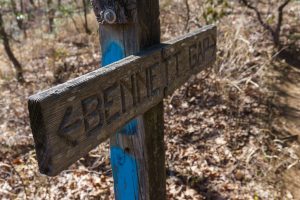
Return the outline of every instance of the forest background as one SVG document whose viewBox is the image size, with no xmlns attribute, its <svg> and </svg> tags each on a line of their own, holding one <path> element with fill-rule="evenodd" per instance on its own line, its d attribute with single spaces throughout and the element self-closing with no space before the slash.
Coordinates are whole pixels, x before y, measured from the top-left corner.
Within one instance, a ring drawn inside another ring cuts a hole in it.
<svg viewBox="0 0 300 200">
<path fill-rule="evenodd" d="M 300 113 L 300 0 L 160 0 L 161 33 L 162 41 L 190 32 L 207 24 L 215 23 L 218 28 L 218 56 L 216 64 L 211 68 L 193 77 L 183 86 L 165 100 L 165 137 L 168 199 L 300 199 L 299 182 L 295 177 L 299 177 L 300 173 L 299 153 Z M 98 68 L 101 58 L 97 23 L 90 4 L 89 0 L 0 0 L 0 199 L 114 199 L 112 172 L 109 159 L 109 142 L 102 144 L 58 176 L 53 178 L 44 176 L 39 173 L 35 156 L 34 144 L 28 119 L 27 99 L 30 95 L 86 73 Z"/>
</svg>

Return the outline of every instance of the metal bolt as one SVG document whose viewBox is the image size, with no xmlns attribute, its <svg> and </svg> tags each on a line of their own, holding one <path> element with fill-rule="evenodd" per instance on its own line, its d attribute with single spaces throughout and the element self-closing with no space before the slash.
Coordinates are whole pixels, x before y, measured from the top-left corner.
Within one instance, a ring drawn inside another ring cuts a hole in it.
<svg viewBox="0 0 300 200">
<path fill-rule="evenodd" d="M 104 22 L 104 11 L 100 11 L 99 14 L 98 19 L 97 17 L 97 21 L 101 24 L 105 23 Z"/>
<path fill-rule="evenodd" d="M 116 22 L 116 13 L 111 9 L 106 9 L 104 12 L 104 13 L 103 17 L 105 22 L 109 24 L 112 24 Z"/>
</svg>

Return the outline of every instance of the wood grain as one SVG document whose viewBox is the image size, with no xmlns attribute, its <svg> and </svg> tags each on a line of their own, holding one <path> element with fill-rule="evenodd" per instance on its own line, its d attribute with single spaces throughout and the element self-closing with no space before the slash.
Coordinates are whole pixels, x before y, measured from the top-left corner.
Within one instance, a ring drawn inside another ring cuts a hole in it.
<svg viewBox="0 0 300 200">
<path fill-rule="evenodd" d="M 128 57 L 105 68 L 99 69 L 85 75 L 29 97 L 29 107 L 31 126 L 35 142 L 38 161 L 41 172 L 51 176 L 56 175 L 80 158 L 119 129 L 127 122 L 136 116 L 145 112 L 160 102 L 165 97 L 187 81 L 189 77 L 212 65 L 216 58 L 216 26 L 207 26 L 199 30 L 157 46 L 133 56 Z"/>
<path fill-rule="evenodd" d="M 142 115 L 138 115 L 123 126 L 116 134 L 112 134 L 110 138 L 110 153 L 111 163 L 114 180 L 115 199 L 120 200 L 126 199 L 155 200 L 166 199 L 165 158 L 164 144 L 163 140 L 164 136 L 163 123 L 163 104 L 159 103 Z M 117 48 L 107 54 L 109 47 L 116 42 L 120 44 L 124 52 L 123 56 L 128 56 L 155 45 L 160 44 L 159 0 L 138 0 L 136 7 L 136 16 L 133 23 L 122 25 L 123 33 L 118 30 L 121 25 L 105 27 L 100 26 L 101 38 L 101 44 L 103 52 L 103 61 L 111 57 L 116 58 L 120 58 L 115 54 L 119 52 Z M 159 118 L 161 120 L 151 120 L 148 116 Z M 150 144 L 147 135 L 152 135 Z M 162 129 L 155 130 L 158 126 Z M 126 162 L 119 162 L 121 160 Z"/>
</svg>

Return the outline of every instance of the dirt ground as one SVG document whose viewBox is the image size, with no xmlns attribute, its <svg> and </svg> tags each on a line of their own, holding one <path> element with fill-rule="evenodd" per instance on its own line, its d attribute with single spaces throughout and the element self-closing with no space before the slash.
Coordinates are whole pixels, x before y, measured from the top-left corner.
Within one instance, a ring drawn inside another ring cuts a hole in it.
<svg viewBox="0 0 300 200">
<path fill-rule="evenodd" d="M 270 76 L 270 85 L 274 92 L 274 98 L 273 102 L 275 106 L 276 116 L 272 122 L 272 126 L 276 132 L 280 132 L 283 138 L 282 142 L 289 140 L 294 141 L 293 148 L 293 154 L 294 162 L 284 161 L 280 164 L 280 168 L 285 170 L 283 174 L 283 180 L 285 188 L 293 195 L 294 199 L 300 199 L 300 179 L 294 177 L 299 177 L 300 173 L 299 157 L 300 157 L 299 139 L 300 133 L 300 62 L 297 66 L 292 66 L 285 63 L 274 63 L 272 68 L 269 70 Z"/>
</svg>

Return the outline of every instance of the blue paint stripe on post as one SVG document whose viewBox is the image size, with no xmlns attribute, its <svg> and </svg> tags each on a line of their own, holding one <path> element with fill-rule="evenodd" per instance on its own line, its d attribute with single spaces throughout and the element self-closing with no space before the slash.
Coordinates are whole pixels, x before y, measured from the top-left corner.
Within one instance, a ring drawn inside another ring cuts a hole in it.
<svg viewBox="0 0 300 200">
<path fill-rule="evenodd" d="M 113 145 L 110 149 L 111 166 L 112 166 L 114 182 L 115 199 L 120 200 L 138 200 L 139 197 L 138 192 L 138 164 L 136 160 L 133 156 L 129 154 L 119 147 Z M 104 47 L 105 51 L 103 52 L 102 63 L 102 67 L 108 65 L 125 57 L 124 49 L 122 45 L 114 41 L 108 42 L 107 47 Z M 136 118 L 123 127 L 117 134 L 132 135 L 137 134 L 138 129 L 138 122 Z"/>
<path fill-rule="evenodd" d="M 138 121 L 137 119 L 133 119 L 130 123 L 126 124 L 120 131 L 121 134 L 128 135 L 135 135 L 137 133 L 138 129 L 137 130 L 138 126 Z"/>
<path fill-rule="evenodd" d="M 115 192 L 115 196 L 117 200 L 133 200 L 138 199 L 138 177 L 137 170 L 138 172 L 137 164 L 135 158 L 127 153 L 122 149 L 118 147 L 111 147 L 110 151 L 111 153 L 111 163 L 113 172 L 114 184 Z"/>
<path fill-rule="evenodd" d="M 105 66 L 122 59 L 125 57 L 124 49 L 120 44 L 116 43 L 118 42 L 110 41 L 107 47 L 104 47 L 105 51 L 102 56 L 102 66 L 105 67 Z"/>
</svg>

